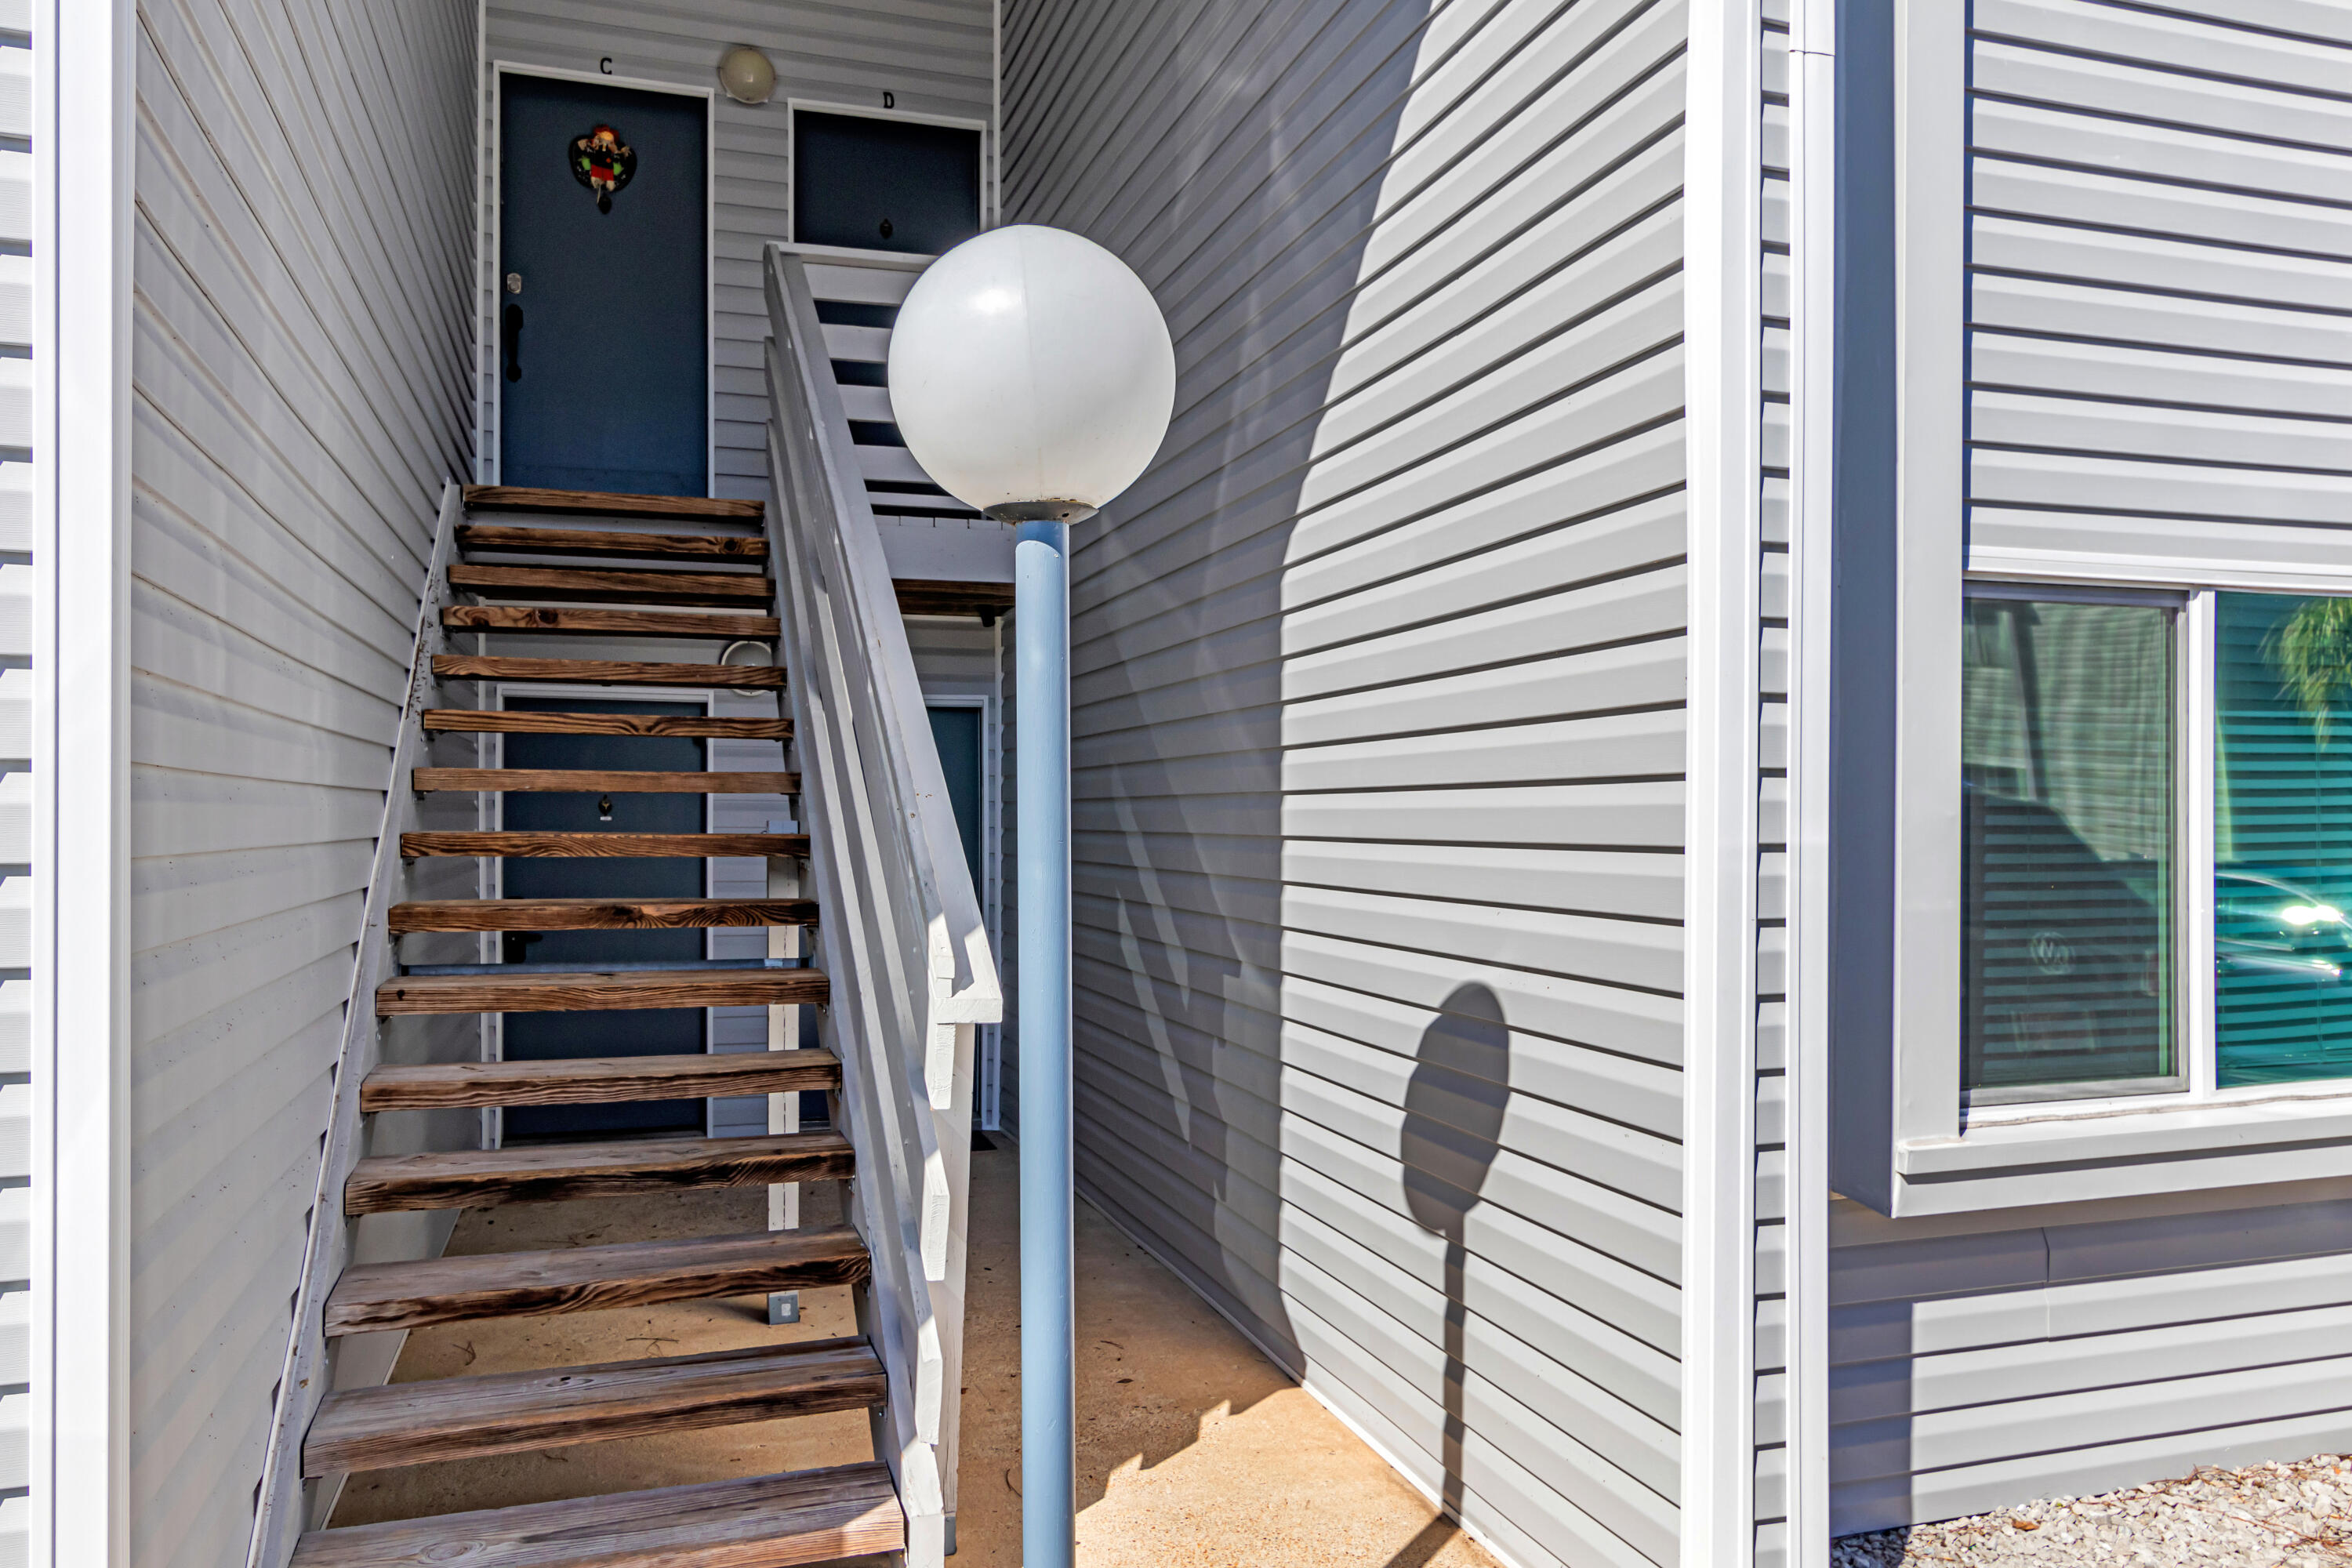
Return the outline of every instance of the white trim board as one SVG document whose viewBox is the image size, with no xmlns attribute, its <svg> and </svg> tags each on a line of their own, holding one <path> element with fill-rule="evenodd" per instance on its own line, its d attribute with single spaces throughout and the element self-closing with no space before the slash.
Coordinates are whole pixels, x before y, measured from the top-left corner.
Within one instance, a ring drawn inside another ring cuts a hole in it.
<svg viewBox="0 0 2352 1568">
<path fill-rule="evenodd" d="M 30 1563 L 112 1568 L 129 1562 L 131 1231 L 129 612 L 133 77 L 139 31 L 131 0 L 40 0 L 32 21 L 34 49 L 34 700 L 33 1136 Z"/>
<path fill-rule="evenodd" d="M 1830 626 L 1834 534 L 1836 149 L 1835 0 L 1797 0 L 1790 20 L 1791 372 L 1790 784 L 1790 856 L 1785 1060 L 1787 1481 L 1786 1542 L 1789 1568 L 1828 1568 L 1830 1557 L 1829 1280 L 1831 1194 L 1829 1176 L 1829 876 L 1831 751 Z"/>
<path fill-rule="evenodd" d="M 1687 515 L 1689 572 L 1684 1008 L 1685 1012 L 1680 1561 L 1684 1568 L 1725 1568 L 1752 1560 L 1754 1549 L 1754 1367 L 1757 892 L 1759 823 L 1759 722 L 1761 524 L 1761 387 L 1760 6 L 1754 0 L 1691 12 L 1685 172 Z"/>
</svg>

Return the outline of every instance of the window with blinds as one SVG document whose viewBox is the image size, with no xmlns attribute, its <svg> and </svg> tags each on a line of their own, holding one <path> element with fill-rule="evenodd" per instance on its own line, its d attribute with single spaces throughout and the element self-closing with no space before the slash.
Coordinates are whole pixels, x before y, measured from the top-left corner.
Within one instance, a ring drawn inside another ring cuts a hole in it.
<svg viewBox="0 0 2352 1568">
<path fill-rule="evenodd" d="M 2214 804 L 2215 1054 L 2221 1089 L 2352 1077 L 2352 599 L 2224 592 L 2216 595 Z"/>
<path fill-rule="evenodd" d="M 2336 1079 L 2352 1090 L 2352 597 L 2192 588 L 2154 591 L 1970 583 L 1965 600 L 1961 679 L 1961 1089 L 1965 1104 L 1985 1107 L 2178 1092 L 2197 1100 Z"/>
<path fill-rule="evenodd" d="M 2176 603 L 2019 596 L 1991 590 L 1967 600 L 1962 681 L 1963 1088 L 1977 1103 L 2156 1092 L 2182 1088 L 2173 995 L 2176 881 Z"/>
</svg>

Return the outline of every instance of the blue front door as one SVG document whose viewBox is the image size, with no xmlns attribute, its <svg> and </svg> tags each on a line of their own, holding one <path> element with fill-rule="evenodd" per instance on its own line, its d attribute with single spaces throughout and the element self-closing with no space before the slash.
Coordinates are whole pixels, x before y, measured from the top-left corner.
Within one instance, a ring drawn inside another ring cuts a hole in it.
<svg viewBox="0 0 2352 1568">
<path fill-rule="evenodd" d="M 705 1014 L 698 1008 L 506 1015 L 502 1051 L 509 1061 L 701 1053 L 706 1048 Z M 691 858 L 516 858 L 503 862 L 503 891 L 508 898 L 698 898 L 705 895 L 705 861 Z M 517 791 L 504 796 L 502 826 L 510 831 L 695 833 L 705 830 L 705 797 L 693 795 L 618 793 L 606 795 Z M 705 767 L 704 741 L 674 737 L 516 733 L 504 737 L 504 765 L 511 769 L 701 771 Z M 612 962 L 692 962 L 704 957 L 704 933 L 698 930 L 591 930 L 504 933 L 503 958 L 589 971 Z M 503 1128 L 509 1139 L 635 1131 L 702 1131 L 704 1102 L 684 1100 L 574 1106 L 509 1107 Z M 700 715 L 700 704 L 517 697 L 507 701 L 509 710 Z"/>
<path fill-rule="evenodd" d="M 500 481 L 509 486 L 695 496 L 708 494 L 707 102 L 699 98 L 506 73 L 501 77 L 499 271 L 498 279 Z"/>
</svg>

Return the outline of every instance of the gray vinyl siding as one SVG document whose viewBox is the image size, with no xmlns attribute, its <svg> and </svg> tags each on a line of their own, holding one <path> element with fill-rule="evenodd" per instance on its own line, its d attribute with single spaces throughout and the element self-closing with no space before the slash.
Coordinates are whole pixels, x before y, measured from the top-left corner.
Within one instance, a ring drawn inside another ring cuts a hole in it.
<svg viewBox="0 0 2352 1568">
<path fill-rule="evenodd" d="M 711 495 L 765 500 L 769 485 L 764 456 L 767 411 L 761 345 L 769 334 L 760 247 L 789 235 L 789 100 L 880 110 L 887 90 L 898 111 L 985 121 L 992 118 L 995 68 L 992 0 L 859 0 L 853 6 L 789 0 L 488 0 L 479 155 L 483 160 L 481 233 L 493 233 L 496 132 L 491 68 L 498 62 L 597 75 L 607 58 L 612 77 L 713 89 L 712 351 L 713 444 Z M 496 479 L 496 260 L 486 253 L 477 282 L 479 319 L 472 325 L 485 479 Z M 716 92 L 716 65 L 726 48 L 740 42 L 761 48 L 776 67 L 777 83 L 770 103 L 751 107 Z"/>
<path fill-rule="evenodd" d="M 2352 14 L 2338 5 L 2266 0 L 2142 10 L 2085 0 L 1978 0 L 1971 47 L 1969 393 L 1970 545 L 2270 561 L 2343 557 L 2343 542 L 2313 531 L 2352 522 L 2352 463 L 2345 457 L 2352 359 L 2352 104 L 2341 93 L 2352 59 Z"/>
<path fill-rule="evenodd" d="M 30 1012 L 32 928 L 30 615 L 32 417 L 30 371 L 32 301 L 30 154 L 0 150 L 0 1568 L 21 1568 L 28 1556 L 31 1331 L 29 1237 L 32 1171 L 31 1122 L 35 1093 Z M 0 3 L 0 83 L 29 82 L 33 67 L 30 6 Z M 33 127 L 29 94 L 0 92 L 0 134 L 26 148 Z"/>
<path fill-rule="evenodd" d="M 1785 1568 L 1789 1562 L 1789 1399 L 1786 1096 L 1789 1037 L 1788 997 L 1789 845 L 1772 838 L 1772 825 L 1788 823 L 1790 484 L 1790 58 L 1787 0 L 1764 0 L 1760 38 L 1760 207 L 1761 399 L 1759 406 L 1762 554 L 1759 570 L 1759 821 L 1765 826 L 1757 871 L 1758 952 L 1755 1212 L 1757 1218 L 1754 1331 L 1756 1568 Z"/>
<path fill-rule="evenodd" d="M 2275 563 L 2345 559 L 2340 526 L 2352 520 L 2352 463 L 2346 460 L 2352 288 L 2352 105 L 2341 93 L 2352 59 L 2352 15 L 2340 5 L 2266 0 L 2150 10 L 2083 0 L 1976 0 L 1972 15 L 1968 314 L 1970 548 L 2179 559 Z M 2352 1445 L 2352 1370 L 2343 1328 L 2352 1311 L 2352 1206 L 2256 1190 L 2172 1203 L 2083 1207 L 2004 1229 L 1997 1217 L 1894 1222 L 1840 1203 L 1832 1225 L 1831 1348 L 1832 1527 L 1843 1533 L 2175 1475 L 2193 1466 L 2343 1451 Z"/>
<path fill-rule="evenodd" d="M 464 353 L 470 247 L 474 11 L 461 0 L 352 0 L 334 5 L 152 0 L 139 8 L 132 274 L 131 864 L 130 1497 L 132 1563 L 223 1565 L 244 1560 L 301 1262 L 363 900 L 437 502 L 469 461 Z"/>
<path fill-rule="evenodd" d="M 1677 1551 L 1685 615 L 1680 258 L 1684 14 L 1667 0 L 1290 0 L 1132 6 L 1095 0 L 1017 0 L 1005 9 L 1006 215 L 1085 232 L 1134 265 L 1171 318 L 1180 370 L 1174 427 L 1151 471 L 1075 539 L 1073 577 L 1077 1163 L 1082 1187 L 1507 1559 L 1528 1566 L 1672 1563 Z"/>
<path fill-rule="evenodd" d="M 2341 1198 L 1998 1229 L 1886 1220 L 1841 1201 L 1833 1220 L 1831 1291 L 1833 1530 L 1840 1533 L 1939 1519 L 2045 1496 L 2083 1493 L 2179 1474 L 2200 1464 L 2240 1464 L 2352 1448 L 2352 1200 Z"/>
</svg>

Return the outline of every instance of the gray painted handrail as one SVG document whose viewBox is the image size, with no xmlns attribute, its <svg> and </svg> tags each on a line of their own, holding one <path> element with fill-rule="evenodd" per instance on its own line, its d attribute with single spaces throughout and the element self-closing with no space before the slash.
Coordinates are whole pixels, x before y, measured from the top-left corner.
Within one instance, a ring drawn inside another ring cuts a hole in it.
<svg viewBox="0 0 2352 1568">
<path fill-rule="evenodd" d="M 767 251 L 769 458 L 774 500 L 766 521 L 773 557 L 815 898 L 820 963 L 832 978 L 832 1002 L 819 1013 L 824 1042 L 844 1062 L 843 1107 L 859 1158 L 850 1208 L 874 1259 L 866 1324 L 889 1372 L 889 1400 L 877 1424 L 877 1447 L 896 1476 L 908 1520 L 908 1568 L 940 1568 L 955 1489 L 975 1025 L 1001 1020 L 1003 1004 L 978 896 L 970 878 L 887 562 L 819 323 L 806 262 L 782 247 Z M 865 264 L 905 269 L 906 258 L 879 257 Z"/>
</svg>

